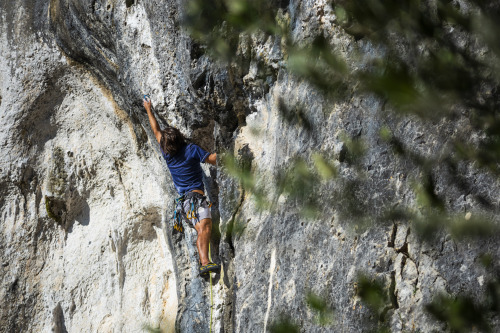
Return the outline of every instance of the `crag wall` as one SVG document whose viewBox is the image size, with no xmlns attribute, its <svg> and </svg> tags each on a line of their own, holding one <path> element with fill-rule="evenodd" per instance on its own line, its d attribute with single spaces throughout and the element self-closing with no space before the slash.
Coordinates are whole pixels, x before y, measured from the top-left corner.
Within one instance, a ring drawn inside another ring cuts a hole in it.
<svg viewBox="0 0 500 333">
<path fill-rule="evenodd" d="M 441 230 L 430 240 L 424 241 L 403 215 L 382 218 L 385 207 L 418 207 L 414 181 L 423 172 L 420 166 L 397 156 L 380 136 L 381 129 L 388 128 L 408 150 L 424 156 L 439 156 L 455 138 L 466 137 L 473 141 L 481 137 L 464 112 L 452 120 L 425 122 L 414 116 L 389 116 L 386 101 L 349 86 L 334 103 L 305 80 L 298 78 L 288 71 L 283 39 L 259 33 L 239 36 L 238 56 L 244 66 L 225 65 L 210 59 L 203 45 L 193 42 L 180 24 L 186 7 L 184 1 L 133 0 L 74 0 L 28 1 L 14 0 L 0 3 L 0 254 L 0 326 L 2 332 L 128 332 L 159 328 L 166 332 L 208 332 L 212 302 L 213 332 L 265 332 L 285 318 L 305 332 L 362 332 L 387 327 L 392 331 L 442 331 L 451 328 L 433 318 L 425 308 L 437 295 L 472 295 L 482 300 L 495 271 L 479 264 L 486 252 L 498 263 L 498 237 L 458 241 Z M 188 228 L 185 234 L 172 233 L 170 221 L 175 191 L 140 102 L 143 94 L 149 92 L 161 126 L 172 124 L 205 149 L 236 156 L 225 160 L 225 167 L 205 168 L 215 225 L 212 241 L 212 257 L 223 264 L 223 273 L 211 281 L 198 277 L 194 230 Z M 338 26 L 335 12 L 327 1 L 301 1 L 273 3 L 297 43 L 308 44 L 319 34 L 347 56 L 355 48 L 361 49 L 367 59 L 381 52 L 362 37 L 353 37 Z M 459 164 L 462 186 L 455 185 L 445 167 L 432 169 L 432 185 L 448 210 L 468 219 L 483 211 L 497 221 L 500 193 L 498 179 L 472 164 Z M 360 272 L 380 282 L 385 296 L 378 312 L 370 309 L 360 297 Z M 324 181 L 310 173 L 311 165 L 323 165 L 321 174 L 335 173 L 337 177 Z M 353 139 L 364 143 L 364 156 L 358 160 L 352 153 Z M 376 223 L 365 223 L 369 215 L 377 216 Z M 498 328 L 496 316 L 488 320 Z"/>
</svg>

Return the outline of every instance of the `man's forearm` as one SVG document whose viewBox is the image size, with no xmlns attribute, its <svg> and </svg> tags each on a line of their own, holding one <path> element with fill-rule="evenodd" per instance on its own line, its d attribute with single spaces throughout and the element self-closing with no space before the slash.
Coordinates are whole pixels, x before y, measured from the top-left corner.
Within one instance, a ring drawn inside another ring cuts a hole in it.
<svg viewBox="0 0 500 333">
<path fill-rule="evenodd" d="M 156 135 L 157 130 L 159 133 L 160 129 L 159 125 L 156 119 L 151 110 L 152 109 L 146 109 L 148 115 L 149 121 L 151 125 L 153 131 Z"/>
<path fill-rule="evenodd" d="M 151 102 L 149 101 L 144 101 L 144 106 L 147 112 L 149 121 L 152 128 L 154 134 L 158 142 L 162 141 L 161 140 L 161 132 L 160 127 L 155 117 L 152 112 L 151 107 Z"/>
</svg>

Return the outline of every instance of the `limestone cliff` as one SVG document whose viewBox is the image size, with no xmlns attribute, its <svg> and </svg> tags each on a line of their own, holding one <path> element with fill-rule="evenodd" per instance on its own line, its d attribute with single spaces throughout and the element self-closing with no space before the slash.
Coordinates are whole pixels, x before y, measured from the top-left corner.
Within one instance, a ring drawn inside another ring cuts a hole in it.
<svg viewBox="0 0 500 333">
<path fill-rule="evenodd" d="M 205 168 L 206 182 L 213 205 L 214 227 L 212 257 L 223 264 L 223 273 L 213 280 L 213 332 L 266 332 L 284 313 L 306 332 L 360 332 L 375 329 L 383 316 L 392 331 L 445 331 L 445 326 L 431 319 L 424 308 L 440 291 L 452 295 L 465 291 L 479 295 L 491 273 L 477 264 L 481 253 L 500 254 L 496 236 L 483 242 L 456 242 L 443 232 L 431 242 L 422 242 L 405 220 L 389 220 L 367 227 L 345 214 L 349 209 L 378 213 L 387 205 L 411 206 L 416 203 L 411 181 L 420 168 L 395 157 L 378 133 L 386 125 L 407 147 L 422 154 L 439 153 L 454 136 L 466 134 L 477 138 L 466 116 L 429 125 L 413 117 L 388 117 L 382 100 L 349 90 L 349 98 L 331 104 L 309 84 L 292 76 L 285 66 L 280 37 L 249 36 L 238 53 L 248 64 L 238 68 L 215 63 L 190 39 L 180 24 L 185 5 L 184 1 L 128 0 L 13 0 L 0 3 L 0 217 L 0 299 L 0 328 L 4 332 L 133 332 L 152 327 L 167 332 L 206 332 L 210 322 L 210 281 L 198 277 L 194 230 L 187 228 L 185 235 L 172 232 L 170 220 L 176 193 L 142 107 L 141 96 L 149 92 L 161 126 L 175 125 L 196 143 L 209 151 L 230 152 L 255 175 L 255 188 L 264 193 L 269 206 L 264 208 L 227 168 Z M 338 29 L 329 2 L 304 0 L 279 3 L 295 39 L 307 43 L 313 35 L 321 33 L 346 54 L 354 43 L 370 54 L 374 50 Z M 436 186 L 450 208 L 464 216 L 484 209 L 484 199 L 492 203 L 487 210 L 498 217 L 500 186 L 496 178 L 469 165 L 462 165 L 461 174 L 471 187 L 454 187 L 445 169 L 435 170 Z M 332 160 L 341 180 L 318 182 L 301 179 L 300 171 L 285 179 L 308 195 L 314 195 L 316 211 L 313 217 L 304 217 L 304 203 L 309 199 L 280 190 L 276 185 L 294 161 L 313 161 L 318 152 Z M 391 295 L 382 317 L 370 312 L 356 294 L 359 272 L 380 277 Z M 325 327 L 317 324 L 317 313 L 306 304 L 307 294 L 319 294 L 334 312 L 334 321 Z M 344 135 L 366 141 L 366 153 L 359 166 L 348 163 Z M 350 207 L 342 189 L 354 185 L 364 206 Z M 306 110 L 302 117 L 289 119 L 283 116 L 283 103 Z M 364 182 L 352 182 L 360 166 L 367 173 Z"/>
</svg>

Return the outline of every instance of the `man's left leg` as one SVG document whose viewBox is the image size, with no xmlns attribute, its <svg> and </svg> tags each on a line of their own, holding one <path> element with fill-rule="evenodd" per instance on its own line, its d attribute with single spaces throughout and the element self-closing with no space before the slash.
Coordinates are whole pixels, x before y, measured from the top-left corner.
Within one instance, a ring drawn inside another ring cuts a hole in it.
<svg viewBox="0 0 500 333">
<path fill-rule="evenodd" d="M 201 265 L 199 269 L 200 275 L 204 275 L 210 272 L 220 272 L 220 266 L 211 262 L 209 258 L 209 246 L 212 223 L 211 218 L 204 218 L 199 223 L 195 224 L 195 228 L 198 234 L 197 239 L 197 246 L 200 259 Z"/>
<path fill-rule="evenodd" d="M 204 266 L 210 262 L 208 253 L 209 249 L 209 245 L 211 232 L 212 222 L 210 218 L 205 218 L 198 223 L 194 226 L 198 234 L 197 238 L 197 242 L 196 242 L 200 259 L 201 265 Z"/>
</svg>

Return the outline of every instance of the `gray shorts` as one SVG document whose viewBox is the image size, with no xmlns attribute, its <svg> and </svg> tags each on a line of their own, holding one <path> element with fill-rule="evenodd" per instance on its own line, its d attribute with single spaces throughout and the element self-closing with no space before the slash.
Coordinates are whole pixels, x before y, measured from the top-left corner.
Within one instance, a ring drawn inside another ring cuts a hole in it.
<svg viewBox="0 0 500 333">
<path fill-rule="evenodd" d="M 197 200 L 197 202 L 194 202 L 194 207 L 195 209 L 193 213 L 193 209 L 192 202 L 191 198 L 186 198 L 183 203 L 182 215 L 186 222 L 192 226 L 194 226 L 199 222 L 204 219 L 211 218 L 211 211 L 210 207 L 211 205 L 204 196 L 198 195 L 192 200 Z"/>
</svg>

